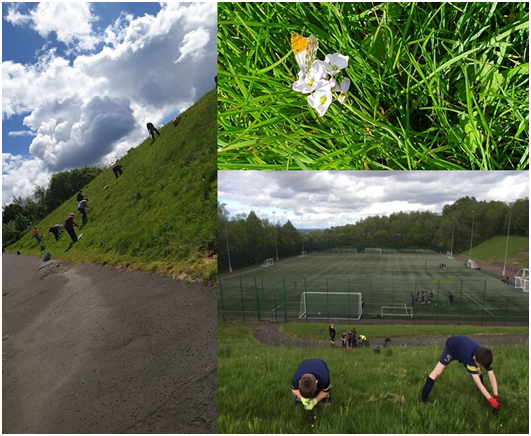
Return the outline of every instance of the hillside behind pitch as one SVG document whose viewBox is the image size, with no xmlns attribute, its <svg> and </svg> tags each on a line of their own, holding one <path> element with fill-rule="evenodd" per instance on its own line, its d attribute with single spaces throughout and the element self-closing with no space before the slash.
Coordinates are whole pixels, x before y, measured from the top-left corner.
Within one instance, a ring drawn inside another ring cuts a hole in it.
<svg viewBox="0 0 531 436">
<path fill-rule="evenodd" d="M 43 256 L 48 251 L 53 259 L 60 259 L 73 264 L 92 263 L 143 270 L 194 280 L 214 281 L 217 273 L 217 217 L 216 116 L 217 112 L 216 91 L 212 90 L 181 115 L 182 122 L 174 128 L 171 122 L 159 129 L 161 135 L 153 143 L 150 136 L 118 161 L 123 167 L 123 174 L 117 179 L 110 167 L 82 189 L 89 200 L 88 223 L 83 227 L 75 195 L 40 222 L 38 228 L 46 251 L 42 251 L 30 232 L 14 244 L 6 248 L 6 251 Z M 66 218 L 72 212 L 76 214 L 76 234 L 84 233 L 83 238 L 73 245 L 67 232 L 63 232 L 58 242 L 49 231 L 53 224 L 63 225 Z"/>
</svg>

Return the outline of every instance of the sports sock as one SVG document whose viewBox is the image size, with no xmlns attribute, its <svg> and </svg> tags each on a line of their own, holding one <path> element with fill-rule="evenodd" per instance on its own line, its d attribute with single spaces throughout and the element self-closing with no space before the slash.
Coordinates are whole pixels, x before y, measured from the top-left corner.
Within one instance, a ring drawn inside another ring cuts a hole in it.
<svg viewBox="0 0 531 436">
<path fill-rule="evenodd" d="M 429 394 L 435 382 L 436 381 L 432 379 L 428 376 L 422 392 L 422 399 L 425 403 L 427 401 L 428 397 Z"/>
</svg>

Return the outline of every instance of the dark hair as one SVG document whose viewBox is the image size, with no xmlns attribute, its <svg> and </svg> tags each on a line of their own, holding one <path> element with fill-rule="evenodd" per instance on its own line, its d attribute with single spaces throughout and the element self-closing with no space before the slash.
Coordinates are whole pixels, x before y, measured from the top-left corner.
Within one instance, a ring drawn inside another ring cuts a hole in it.
<svg viewBox="0 0 531 436">
<path fill-rule="evenodd" d="M 307 399 L 312 398 L 316 390 L 317 385 L 315 377 L 313 374 L 304 374 L 299 381 L 299 390 L 303 398 Z"/>
<path fill-rule="evenodd" d="M 481 348 L 477 349 L 474 354 L 474 356 L 478 364 L 482 366 L 487 369 L 492 365 L 493 359 L 493 354 L 491 350 L 486 348 Z"/>
</svg>

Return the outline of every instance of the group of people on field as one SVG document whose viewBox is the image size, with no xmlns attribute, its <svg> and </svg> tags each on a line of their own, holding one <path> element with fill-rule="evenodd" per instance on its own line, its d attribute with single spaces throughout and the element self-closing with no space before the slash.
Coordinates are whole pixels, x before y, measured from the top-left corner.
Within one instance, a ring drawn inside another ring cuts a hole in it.
<svg viewBox="0 0 531 436">
<path fill-rule="evenodd" d="M 364 335 L 358 335 L 356 329 L 353 329 L 348 332 L 344 331 L 341 336 L 342 348 L 351 349 L 360 346 L 370 346 L 370 343 Z M 329 333 L 332 346 L 335 346 L 336 330 L 333 322 L 329 327 Z"/>
<path fill-rule="evenodd" d="M 416 297 L 412 292 L 411 295 L 411 305 L 415 305 L 415 302 L 419 303 L 422 305 L 432 305 L 434 300 L 434 292 L 431 288 L 427 291 L 423 290 L 425 289 L 421 289 L 416 291 Z"/>
<path fill-rule="evenodd" d="M 437 379 L 451 362 L 456 361 L 464 365 L 479 390 L 489 403 L 496 414 L 501 408 L 501 402 L 498 392 L 497 380 L 492 367 L 493 359 L 493 354 L 491 350 L 483 347 L 467 336 L 452 336 L 446 342 L 445 347 L 435 368 L 428 376 L 420 394 L 421 400 L 426 403 Z M 316 358 L 304 360 L 297 369 L 291 380 L 291 390 L 296 405 L 301 405 L 307 410 L 311 410 L 318 404 L 332 404 L 332 389 L 330 369 L 324 360 Z M 486 387 L 483 375 L 486 371 L 492 391 L 492 395 Z M 331 337 L 332 338 L 333 323 L 330 327 Z M 337 370 L 343 372 L 343 367 Z"/>
</svg>

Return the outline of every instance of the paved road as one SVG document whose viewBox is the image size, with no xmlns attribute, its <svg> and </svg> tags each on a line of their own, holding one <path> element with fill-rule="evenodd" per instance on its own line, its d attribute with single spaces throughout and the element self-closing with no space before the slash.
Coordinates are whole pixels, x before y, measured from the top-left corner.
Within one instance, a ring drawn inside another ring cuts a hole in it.
<svg viewBox="0 0 531 436">
<path fill-rule="evenodd" d="M 119 271 L 87 264 L 72 268 L 53 260 L 43 264 L 42 258 L 4 253 L 2 281 L 3 323 L 3 384 L 2 421 L 3 433 L 216 433 L 216 311 L 217 301 L 215 288 L 193 284 L 143 272 Z"/>
<path fill-rule="evenodd" d="M 330 339 L 316 340 L 295 338 L 286 334 L 282 331 L 282 323 L 270 323 L 264 322 L 253 324 L 235 324 L 227 323 L 226 326 L 254 328 L 254 337 L 259 341 L 268 345 L 307 348 L 330 347 Z M 439 346 L 443 348 L 448 336 L 444 335 L 438 336 L 396 337 L 392 335 L 392 325 L 389 330 L 391 339 L 390 345 L 394 347 L 413 346 Z M 525 334 L 504 335 L 500 334 L 498 335 L 472 335 L 470 336 L 483 346 L 491 346 L 517 344 L 529 344 L 529 336 Z M 385 345 L 385 338 L 368 338 L 372 347 Z M 341 337 L 339 334 L 336 338 L 336 347 L 341 347 Z M 327 335 L 327 331 L 323 333 Z"/>
</svg>

